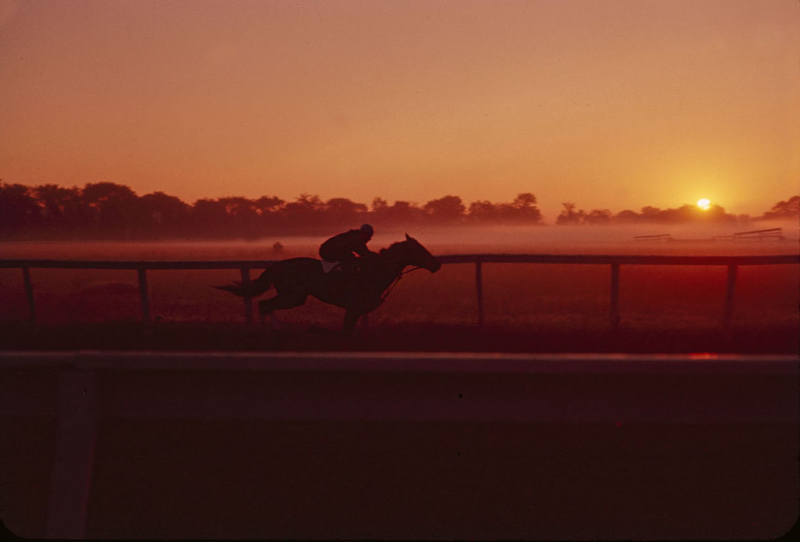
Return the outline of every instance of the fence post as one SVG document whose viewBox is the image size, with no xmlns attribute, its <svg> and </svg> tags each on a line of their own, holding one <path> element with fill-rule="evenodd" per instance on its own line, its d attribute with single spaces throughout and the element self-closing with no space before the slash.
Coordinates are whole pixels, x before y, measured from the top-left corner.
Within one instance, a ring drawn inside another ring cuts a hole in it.
<svg viewBox="0 0 800 542">
<path fill-rule="evenodd" d="M 252 297 L 246 296 L 244 298 L 244 308 L 245 312 L 246 322 L 248 326 L 253 324 L 253 306 Z M 240 268 L 241 278 L 241 284 L 246 290 L 250 283 L 250 277 L 249 268 L 245 266 Z"/>
<path fill-rule="evenodd" d="M 22 267 L 24 286 L 26 294 L 29 311 L 29 319 L 32 325 L 36 323 L 36 317 L 33 286 L 31 279 L 29 267 Z"/>
<path fill-rule="evenodd" d="M 476 282 L 477 308 L 478 313 L 477 320 L 477 326 L 482 328 L 484 319 L 483 308 L 482 274 L 482 262 L 480 258 L 476 258 L 475 278 Z"/>
<path fill-rule="evenodd" d="M 725 305 L 724 307 L 723 326 L 726 329 L 730 328 L 733 314 L 734 304 L 734 298 L 737 274 L 737 265 L 728 265 Z"/>
<path fill-rule="evenodd" d="M 620 269 L 620 264 L 614 262 L 611 266 L 610 299 L 610 322 L 613 329 L 616 330 L 619 326 L 621 319 L 619 315 L 619 291 Z"/>
<path fill-rule="evenodd" d="M 137 271 L 140 295 L 142 307 L 142 322 L 145 327 L 149 326 L 151 322 L 151 316 L 149 296 L 149 291 L 146 273 L 146 268 L 138 268 Z"/>
<path fill-rule="evenodd" d="M 46 538 L 85 539 L 85 532 L 98 420 L 97 374 L 91 371 L 71 368 L 66 368 L 59 376 L 59 406 L 57 439 L 51 476 L 49 497 L 46 521 Z"/>
</svg>

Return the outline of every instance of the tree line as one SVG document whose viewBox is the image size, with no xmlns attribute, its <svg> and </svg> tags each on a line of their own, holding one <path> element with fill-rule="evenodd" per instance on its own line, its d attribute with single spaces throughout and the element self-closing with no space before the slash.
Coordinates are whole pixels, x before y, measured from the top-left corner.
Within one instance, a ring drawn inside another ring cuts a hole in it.
<svg viewBox="0 0 800 542">
<path fill-rule="evenodd" d="M 422 205 L 407 201 L 396 201 L 391 203 L 377 196 L 369 206 L 346 198 L 333 198 L 325 201 L 316 195 L 302 194 L 293 201 L 286 201 L 276 196 L 206 198 L 188 204 L 176 197 L 158 191 L 140 196 L 127 186 L 110 182 L 88 183 L 82 188 L 46 184 L 32 187 L 0 181 L 0 239 L 148 239 L 171 238 L 256 238 L 268 236 L 299 234 L 329 234 L 367 222 L 381 228 L 396 227 L 407 228 L 417 225 L 469 225 L 510 224 L 541 225 L 545 223 L 533 193 L 520 193 L 509 203 L 494 203 L 484 199 L 466 205 L 459 196 L 449 195 L 429 201 Z M 646 206 L 638 213 L 628 210 L 615 214 L 607 210 L 579 211 L 573 203 L 564 203 L 564 209 L 555 221 L 557 225 L 644 222 L 672 222 L 692 220 L 744 220 L 715 205 L 705 213 L 690 206 L 664 210 Z M 777 218 L 800 215 L 800 195 L 777 204 L 760 218 Z"/>
<path fill-rule="evenodd" d="M 255 199 L 242 197 L 202 198 L 190 205 L 174 196 L 159 192 L 139 196 L 127 186 L 110 182 L 88 183 L 82 188 L 47 184 L 33 187 L 0 182 L 0 239 L 74 239 L 255 238 L 278 235 L 330 233 L 342 228 L 349 229 L 368 221 L 378 226 L 451 225 L 467 222 L 484 224 L 493 223 L 541 224 L 543 219 L 535 196 L 529 193 L 519 194 L 511 203 L 474 202 L 467 207 L 459 197 L 451 195 L 429 201 L 423 205 L 405 201 L 390 202 L 376 197 L 370 206 L 344 198 L 334 198 L 324 201 L 317 195 L 301 194 L 292 202 L 273 196 L 263 196 Z"/>
<path fill-rule="evenodd" d="M 624 210 L 615 214 L 607 209 L 595 209 L 587 212 L 581 209 L 577 209 L 575 203 L 562 203 L 563 208 L 555 221 L 557 225 L 591 225 L 616 224 L 651 223 L 669 224 L 699 222 L 708 223 L 731 223 L 746 224 L 753 221 L 781 219 L 800 219 L 800 195 L 796 195 L 787 200 L 779 201 L 768 211 L 757 217 L 752 217 L 748 215 L 736 215 L 727 213 L 724 208 L 716 204 L 710 205 L 708 209 L 702 209 L 695 205 L 686 204 L 676 208 L 661 209 L 653 206 L 645 206 L 638 212 L 630 210 Z"/>
</svg>

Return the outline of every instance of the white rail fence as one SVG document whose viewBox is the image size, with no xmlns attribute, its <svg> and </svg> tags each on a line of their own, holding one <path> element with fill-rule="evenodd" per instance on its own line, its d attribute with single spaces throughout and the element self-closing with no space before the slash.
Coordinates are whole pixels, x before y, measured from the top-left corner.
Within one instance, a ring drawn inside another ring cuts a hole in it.
<svg viewBox="0 0 800 542">
<path fill-rule="evenodd" d="M 437 257 L 442 264 L 473 264 L 475 269 L 476 325 L 480 327 L 484 322 L 483 269 L 484 264 L 554 264 L 577 265 L 610 265 L 609 321 L 612 328 L 617 328 L 621 320 L 619 309 L 620 275 L 621 266 L 643 265 L 692 266 L 719 266 L 727 268 L 727 282 L 721 322 L 724 328 L 729 328 L 733 317 L 736 282 L 739 266 L 766 265 L 800 265 L 800 255 L 737 256 L 613 255 L 557 255 L 535 254 L 473 254 L 469 255 L 445 255 Z M 29 318 L 32 323 L 36 323 L 36 311 L 34 289 L 31 273 L 31 269 L 111 269 L 136 271 L 141 302 L 141 318 L 144 326 L 151 324 L 150 296 L 147 277 L 148 270 L 194 270 L 239 269 L 242 284 L 250 282 L 250 271 L 264 268 L 277 260 L 187 261 L 107 261 L 26 259 L 22 260 L 0 260 L 0 268 L 21 268 L 29 311 Z M 253 321 L 253 304 L 251 298 L 244 298 L 245 321 L 250 325 Z"/>
</svg>

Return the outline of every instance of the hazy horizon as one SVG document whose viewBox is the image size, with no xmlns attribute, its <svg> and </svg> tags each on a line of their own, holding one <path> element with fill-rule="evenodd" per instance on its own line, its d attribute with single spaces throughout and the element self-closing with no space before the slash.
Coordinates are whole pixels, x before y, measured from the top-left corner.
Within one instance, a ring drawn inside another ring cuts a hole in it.
<svg viewBox="0 0 800 542">
<path fill-rule="evenodd" d="M 376 251 L 404 238 L 406 233 L 417 239 L 435 254 L 477 253 L 628 254 L 800 254 L 800 223 L 791 221 L 764 221 L 756 228 L 743 229 L 734 225 L 653 224 L 641 225 L 605 225 L 601 226 L 569 225 L 451 227 L 433 226 L 404 228 L 398 227 L 379 229 L 368 246 Z M 56 241 L 1 241 L 5 258 L 85 259 L 100 258 L 131 259 L 276 259 L 298 256 L 318 257 L 317 250 L 327 235 L 276 235 L 253 239 L 205 240 L 201 239 Z M 785 240 L 702 241 L 751 229 L 763 229 L 781 226 Z M 671 234 L 675 242 L 636 242 L 633 236 Z M 285 246 L 282 253 L 274 253 L 272 247 L 276 241 Z"/>
</svg>

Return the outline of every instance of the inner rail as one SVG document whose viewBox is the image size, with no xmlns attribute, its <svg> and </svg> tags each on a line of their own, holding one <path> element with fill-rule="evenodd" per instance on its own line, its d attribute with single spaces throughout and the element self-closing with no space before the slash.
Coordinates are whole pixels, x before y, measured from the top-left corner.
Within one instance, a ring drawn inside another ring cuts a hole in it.
<svg viewBox="0 0 800 542">
<path fill-rule="evenodd" d="M 441 255 L 436 258 L 443 264 L 470 264 L 475 265 L 476 325 L 480 327 L 484 322 L 483 285 L 483 265 L 495 263 L 528 264 L 610 265 L 609 323 L 615 330 L 621 322 L 619 311 L 620 271 L 621 265 L 723 266 L 727 267 L 726 291 L 721 322 L 724 328 L 730 328 L 733 315 L 738 266 L 800 264 L 800 255 L 695 256 L 677 255 L 574 255 L 532 254 L 469 254 L 465 255 Z M 191 261 L 125 260 L 105 260 L 0 259 L 0 268 L 21 268 L 28 305 L 30 322 L 36 324 L 35 295 L 30 269 L 111 269 L 136 271 L 141 301 L 143 326 L 151 325 L 150 297 L 147 276 L 147 270 L 190 270 L 239 269 L 242 284 L 250 282 L 250 270 L 265 268 L 278 260 L 213 260 Z M 245 321 L 250 325 L 253 321 L 253 309 L 252 298 L 244 298 Z"/>
</svg>

